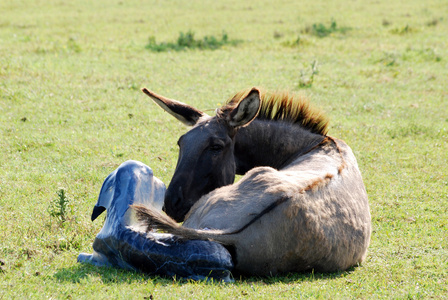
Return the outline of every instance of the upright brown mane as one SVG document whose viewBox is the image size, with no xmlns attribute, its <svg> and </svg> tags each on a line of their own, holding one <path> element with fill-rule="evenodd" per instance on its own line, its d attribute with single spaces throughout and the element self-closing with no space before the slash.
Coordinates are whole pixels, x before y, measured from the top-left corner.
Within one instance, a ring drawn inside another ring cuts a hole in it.
<svg viewBox="0 0 448 300">
<path fill-rule="evenodd" d="M 277 92 L 271 93 L 260 90 L 261 106 L 257 119 L 262 120 L 279 120 L 299 125 L 304 128 L 309 130 L 314 133 L 325 135 L 327 134 L 329 120 L 322 111 L 311 106 L 309 102 L 305 97 L 287 92 Z M 227 101 L 225 105 L 218 110 L 218 115 L 226 113 L 238 105 L 240 101 L 247 96 L 251 89 L 246 89 L 235 94 L 232 98 Z"/>
</svg>

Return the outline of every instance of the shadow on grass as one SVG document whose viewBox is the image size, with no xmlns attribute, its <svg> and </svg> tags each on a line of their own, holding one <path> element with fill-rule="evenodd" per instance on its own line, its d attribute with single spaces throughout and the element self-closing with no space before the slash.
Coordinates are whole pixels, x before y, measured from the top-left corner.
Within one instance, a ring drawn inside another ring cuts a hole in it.
<svg viewBox="0 0 448 300">
<path fill-rule="evenodd" d="M 59 269 L 54 275 L 53 277 L 59 281 L 65 282 L 80 283 L 80 282 L 94 280 L 93 278 L 99 277 L 104 284 L 115 283 L 133 283 L 142 282 L 150 280 L 158 283 L 159 284 L 173 284 L 173 280 L 178 281 L 170 277 L 162 277 L 158 275 L 150 275 L 145 273 L 110 267 L 99 267 L 88 264 L 83 264 L 79 263 L 73 266 Z M 187 280 L 183 280 L 181 281 L 190 282 Z"/>
<path fill-rule="evenodd" d="M 291 273 L 285 275 L 279 276 L 275 276 L 257 277 L 259 276 L 246 277 L 242 276 L 242 277 L 235 278 L 235 282 L 246 284 L 258 283 L 269 284 L 274 284 L 281 283 L 286 284 L 295 283 L 312 282 L 322 280 L 327 280 L 336 279 L 344 277 L 353 272 L 355 268 L 351 268 L 347 270 L 331 273 L 321 273 L 310 271 L 309 272 Z"/>
<path fill-rule="evenodd" d="M 91 278 L 100 277 L 103 284 L 122 283 L 129 283 L 127 284 L 142 282 L 151 281 L 155 284 L 166 285 L 172 285 L 173 283 L 181 285 L 193 282 L 193 280 L 165 276 L 155 275 L 150 275 L 145 273 L 109 267 L 98 267 L 87 264 L 78 264 L 71 267 L 60 269 L 53 277 L 59 281 L 77 283 L 85 281 L 94 280 Z M 317 273 L 312 271 L 299 273 L 292 273 L 280 276 L 268 276 L 264 277 L 258 276 L 245 276 L 235 275 L 234 280 L 234 284 L 251 284 L 255 283 L 266 284 L 274 284 L 281 283 L 286 284 L 293 283 L 310 282 L 322 280 L 329 280 L 343 277 L 353 272 L 357 268 L 351 268 L 345 271 L 330 273 Z M 215 281 L 212 280 L 203 282 L 207 284 L 221 284 Z"/>
</svg>

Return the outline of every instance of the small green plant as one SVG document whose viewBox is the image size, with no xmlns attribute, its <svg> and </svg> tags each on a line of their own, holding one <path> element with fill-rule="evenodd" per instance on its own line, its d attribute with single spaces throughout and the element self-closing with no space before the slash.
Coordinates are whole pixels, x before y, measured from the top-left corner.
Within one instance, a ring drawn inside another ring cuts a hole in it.
<svg viewBox="0 0 448 300">
<path fill-rule="evenodd" d="M 435 49 L 431 48 L 427 48 L 417 49 L 410 47 L 409 46 L 403 54 L 402 53 L 402 58 L 404 61 L 423 62 L 439 62 L 442 60 L 442 56 L 441 56 L 437 53 Z"/>
<path fill-rule="evenodd" d="M 416 32 L 417 31 L 416 29 L 412 27 L 407 24 L 405 27 L 399 28 L 395 28 L 390 30 L 391 33 L 394 34 L 400 35 L 404 35 Z"/>
<path fill-rule="evenodd" d="M 50 207 L 49 205 L 48 211 L 51 217 L 56 219 L 59 223 L 60 224 L 62 224 L 69 220 L 69 215 L 68 217 L 70 199 L 68 198 L 65 190 L 61 188 L 57 193 L 57 198 L 54 198 L 50 203 Z"/>
<path fill-rule="evenodd" d="M 390 67 L 397 66 L 398 64 L 399 54 L 398 54 L 394 52 L 385 52 L 381 58 L 375 61 L 378 63 L 385 65 L 386 67 Z"/>
<path fill-rule="evenodd" d="M 298 36 L 297 39 L 291 40 L 286 41 L 282 43 L 283 46 L 288 47 L 294 48 L 298 47 L 303 44 L 303 42 L 300 36 Z"/>
<path fill-rule="evenodd" d="M 384 27 L 390 26 L 391 24 L 391 22 L 389 20 L 385 19 L 383 19 L 382 24 Z"/>
<path fill-rule="evenodd" d="M 431 20 L 427 22 L 426 21 L 426 26 L 430 27 L 433 26 L 437 26 L 439 23 L 439 19 L 437 18 L 435 18 Z"/>
<path fill-rule="evenodd" d="M 77 42 L 75 38 L 71 37 L 70 37 L 67 43 L 67 46 L 68 50 L 72 51 L 76 53 L 80 53 L 82 50 L 80 46 Z"/>
<path fill-rule="evenodd" d="M 176 43 L 168 42 L 157 43 L 154 36 L 149 37 L 149 40 L 146 48 L 152 51 L 157 52 L 162 52 L 171 50 L 178 51 L 189 49 L 211 50 L 215 50 L 220 48 L 225 45 L 230 45 L 234 46 L 241 42 L 240 41 L 234 40 L 229 40 L 228 36 L 224 31 L 220 39 L 213 36 L 206 36 L 201 39 L 194 39 L 194 32 L 189 31 L 185 33 L 181 32 L 180 33 Z"/>
<path fill-rule="evenodd" d="M 289 40 L 285 40 L 281 42 L 281 45 L 288 48 L 304 48 L 304 47 L 313 45 L 313 44 L 307 37 L 302 35 L 298 35 L 297 38 L 294 38 Z"/>
<path fill-rule="evenodd" d="M 315 60 L 311 63 L 310 68 L 311 66 L 311 73 L 308 77 L 307 74 L 303 69 L 299 72 L 301 73 L 299 80 L 299 85 L 298 83 L 299 88 L 310 88 L 312 85 L 314 80 L 314 76 L 318 74 L 318 62 L 319 61 Z"/>
<path fill-rule="evenodd" d="M 321 38 L 326 37 L 334 33 L 345 33 L 351 29 L 348 27 L 338 27 L 336 21 L 332 20 L 329 27 L 328 27 L 321 23 L 316 24 L 315 22 L 312 26 L 308 26 L 301 32 L 308 34 L 314 35 Z"/>
<path fill-rule="evenodd" d="M 274 31 L 273 35 L 274 39 L 279 39 L 283 37 L 284 35 L 284 34 L 278 31 Z"/>
<path fill-rule="evenodd" d="M 416 63 L 421 62 L 439 62 L 443 60 L 442 56 L 437 53 L 435 49 L 431 48 L 423 48 L 419 49 L 408 47 L 405 51 L 401 52 L 384 52 L 379 59 L 374 60 L 374 62 L 382 64 L 387 67 L 395 67 L 404 62 L 412 62 Z"/>
</svg>

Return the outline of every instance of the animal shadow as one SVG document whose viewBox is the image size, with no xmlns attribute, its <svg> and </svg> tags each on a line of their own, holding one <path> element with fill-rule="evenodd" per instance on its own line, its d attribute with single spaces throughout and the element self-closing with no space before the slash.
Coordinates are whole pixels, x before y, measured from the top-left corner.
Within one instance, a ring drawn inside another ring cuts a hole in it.
<svg viewBox="0 0 448 300">
<path fill-rule="evenodd" d="M 353 273 L 355 266 L 344 271 L 340 271 L 331 273 L 326 273 L 314 272 L 314 270 L 296 273 L 289 273 L 284 275 L 270 276 L 254 276 L 248 277 L 240 276 L 234 279 L 239 282 L 248 284 L 257 283 L 265 284 L 267 285 L 281 283 L 286 284 L 308 282 L 313 282 L 323 280 L 327 280 L 336 279 L 347 276 L 349 274 Z"/>
<path fill-rule="evenodd" d="M 98 267 L 87 264 L 77 264 L 73 266 L 65 268 L 61 268 L 52 276 L 59 281 L 77 283 L 88 281 L 93 277 L 100 277 L 103 284 L 124 282 L 128 284 L 149 281 L 162 285 L 171 285 L 174 283 L 180 285 L 186 284 L 195 281 L 193 280 L 166 276 L 152 275 L 140 272 L 110 267 Z M 355 271 L 355 266 L 347 270 L 331 273 L 321 273 L 312 271 L 297 273 L 290 273 L 285 275 L 275 276 L 246 276 L 235 274 L 233 278 L 236 284 L 268 284 L 266 285 L 281 283 L 286 284 L 290 283 L 311 282 L 322 280 L 337 279 L 345 276 Z M 221 284 L 211 279 L 206 281 L 208 285 L 214 283 Z"/>
<path fill-rule="evenodd" d="M 122 282 L 131 283 L 135 283 L 147 281 L 153 281 L 163 285 L 168 284 L 173 284 L 173 278 L 156 275 L 151 275 L 141 272 L 133 271 L 111 267 L 99 267 L 87 264 L 77 264 L 73 266 L 65 268 L 61 268 L 52 276 L 59 281 L 77 283 L 92 280 L 89 278 L 100 277 L 103 284 L 114 283 L 124 283 Z M 189 282 L 186 279 L 185 282 Z"/>
</svg>

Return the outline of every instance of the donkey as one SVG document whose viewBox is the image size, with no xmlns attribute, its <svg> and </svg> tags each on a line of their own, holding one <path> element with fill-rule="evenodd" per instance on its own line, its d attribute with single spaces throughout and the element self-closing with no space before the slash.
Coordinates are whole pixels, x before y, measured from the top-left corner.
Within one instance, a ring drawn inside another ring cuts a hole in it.
<svg viewBox="0 0 448 300">
<path fill-rule="evenodd" d="M 222 244 L 231 252 L 236 272 L 249 275 L 273 275 L 290 272 L 298 272 L 313 269 L 320 272 L 330 272 L 342 270 L 358 265 L 365 259 L 371 236 L 371 220 L 367 195 L 354 154 L 345 142 L 327 135 L 328 121 L 322 112 L 311 107 L 306 99 L 286 93 L 264 93 L 255 87 L 238 93 L 211 116 L 181 102 L 163 97 L 146 89 L 142 90 L 166 111 L 185 124 L 194 127 L 179 139 L 180 152 L 176 169 L 164 199 L 164 209 L 167 214 L 137 205 L 133 207 L 142 223 L 149 230 L 154 228 L 171 233 L 185 239 L 212 240 Z M 233 184 L 235 174 L 245 174 L 238 182 Z M 184 221 L 182 226 L 175 221 Z"/>
</svg>

